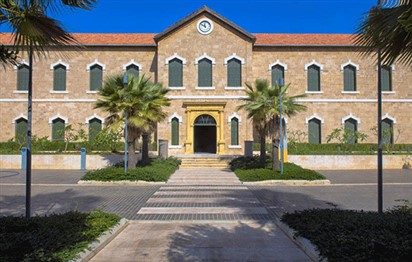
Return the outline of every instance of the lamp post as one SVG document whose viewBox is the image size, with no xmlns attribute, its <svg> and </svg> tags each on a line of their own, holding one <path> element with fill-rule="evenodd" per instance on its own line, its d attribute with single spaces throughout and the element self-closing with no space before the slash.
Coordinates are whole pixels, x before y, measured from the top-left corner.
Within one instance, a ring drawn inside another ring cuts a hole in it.
<svg viewBox="0 0 412 262">
<path fill-rule="evenodd" d="M 125 132 L 125 140 L 124 165 L 124 173 L 127 174 L 128 164 L 128 111 L 129 110 L 125 109 L 125 128 L 124 126 Z M 128 82 L 128 77 L 126 73 L 123 78 L 123 84 L 125 85 L 124 89 L 126 89 Z"/>
<path fill-rule="evenodd" d="M 25 216 L 30 219 L 31 213 L 31 186 L 32 156 L 32 88 L 33 80 L 32 82 L 33 70 L 33 49 L 31 45 L 29 47 L 29 71 L 28 94 L 28 115 L 27 138 L 27 142 L 26 165 L 26 209 Z"/>
<path fill-rule="evenodd" d="M 378 213 L 383 213 L 383 172 L 382 137 L 382 86 L 381 71 L 382 67 L 381 62 L 382 62 L 381 53 L 380 47 L 377 52 L 378 72 L 378 97 L 377 101 L 378 107 L 378 114 L 377 118 L 378 122 L 378 163 L 377 162 L 378 168 Z M 378 0 L 378 8 L 382 8 L 382 0 Z"/>
<path fill-rule="evenodd" d="M 282 88 L 284 85 L 284 80 L 285 79 L 281 78 L 279 80 L 279 88 L 280 86 L 279 95 L 280 104 L 279 107 L 279 111 L 280 125 L 279 123 L 280 129 L 280 142 L 279 146 L 280 152 L 280 174 L 283 175 L 284 154 L 283 151 L 283 129 L 282 110 Z"/>
</svg>

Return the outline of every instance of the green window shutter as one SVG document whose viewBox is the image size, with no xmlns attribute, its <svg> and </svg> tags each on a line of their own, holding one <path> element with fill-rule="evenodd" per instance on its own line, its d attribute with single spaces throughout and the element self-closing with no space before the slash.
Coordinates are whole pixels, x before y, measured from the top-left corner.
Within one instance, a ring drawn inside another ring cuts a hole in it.
<svg viewBox="0 0 412 262">
<path fill-rule="evenodd" d="M 239 129 L 239 122 L 237 118 L 235 117 L 231 119 L 231 145 L 239 145 L 238 133 Z"/>
<path fill-rule="evenodd" d="M 97 135 L 102 129 L 102 121 L 96 118 L 94 118 L 89 121 L 89 141 L 91 141 L 95 139 Z"/>
<path fill-rule="evenodd" d="M 22 142 L 26 141 L 27 137 L 28 122 L 27 120 L 23 118 L 20 118 L 15 121 L 15 140 L 18 142 Z"/>
<path fill-rule="evenodd" d="M 198 86 L 201 87 L 211 87 L 212 85 L 212 62 L 208 59 L 204 58 L 198 62 Z"/>
<path fill-rule="evenodd" d="M 171 145 L 179 145 L 179 121 L 176 117 L 171 120 L 172 134 L 172 138 Z"/>
<path fill-rule="evenodd" d="M 356 91 L 356 68 L 353 66 L 349 65 L 344 67 L 344 91 Z"/>
<path fill-rule="evenodd" d="M 60 65 L 55 66 L 53 72 L 54 75 L 53 80 L 53 90 L 56 91 L 65 91 L 66 89 L 66 68 L 64 65 L 58 64 Z"/>
<path fill-rule="evenodd" d="M 137 65 L 131 64 L 133 65 L 129 65 L 126 69 L 126 72 L 127 74 L 132 76 L 136 78 L 136 80 L 139 76 L 139 67 Z"/>
<path fill-rule="evenodd" d="M 170 61 L 169 62 L 169 87 L 182 87 L 183 85 L 183 65 L 182 61 L 176 58 L 175 58 Z"/>
<path fill-rule="evenodd" d="M 242 86 L 242 82 L 241 77 L 242 79 L 241 68 L 241 61 L 238 60 L 238 59 L 232 58 L 234 59 L 229 60 L 227 64 L 227 75 L 228 81 L 227 86 L 230 87 L 238 87 Z"/>
<path fill-rule="evenodd" d="M 308 133 L 309 143 L 320 144 L 321 144 L 321 121 L 318 119 L 314 118 L 310 120 L 308 124 Z"/>
<path fill-rule="evenodd" d="M 64 140 L 64 136 L 65 122 L 63 119 L 59 118 L 52 120 L 52 140 L 55 141 L 62 141 Z"/>
<path fill-rule="evenodd" d="M 22 64 L 24 65 L 20 65 L 17 70 L 17 90 L 26 91 L 28 90 L 29 80 L 29 66 Z"/>
<path fill-rule="evenodd" d="M 357 121 L 355 119 L 351 118 L 345 121 L 345 131 L 348 132 L 349 132 L 349 136 L 348 141 L 349 144 L 353 144 L 357 143 L 357 141 L 354 136 L 354 134 L 357 130 Z"/>
<path fill-rule="evenodd" d="M 310 65 L 307 70 L 308 74 L 308 91 L 320 91 L 320 69 L 319 67 L 315 65 Z"/>
<path fill-rule="evenodd" d="M 382 122 L 382 142 L 385 144 L 393 144 L 393 122 L 389 119 L 385 118 Z"/>
<path fill-rule="evenodd" d="M 274 85 L 279 84 L 279 79 L 282 78 L 284 79 L 284 69 L 283 67 L 279 65 L 276 65 L 271 68 L 272 84 L 272 86 L 276 86 Z"/>
<path fill-rule="evenodd" d="M 392 91 L 392 78 L 391 67 L 389 66 L 382 66 L 381 74 L 382 90 L 383 91 Z"/>
<path fill-rule="evenodd" d="M 96 91 L 100 89 L 101 89 L 103 80 L 103 68 L 99 65 L 96 64 L 91 67 L 90 68 L 90 90 L 92 91 Z"/>
</svg>

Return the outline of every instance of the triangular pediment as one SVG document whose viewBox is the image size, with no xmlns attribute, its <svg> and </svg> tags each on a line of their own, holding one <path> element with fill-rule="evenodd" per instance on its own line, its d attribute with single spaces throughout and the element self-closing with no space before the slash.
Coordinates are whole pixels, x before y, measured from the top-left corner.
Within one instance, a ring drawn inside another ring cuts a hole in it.
<svg viewBox="0 0 412 262">
<path fill-rule="evenodd" d="M 154 40 L 157 42 L 161 40 L 163 38 L 177 30 L 188 23 L 189 23 L 198 17 L 202 15 L 207 14 L 213 18 L 225 24 L 229 27 L 236 31 L 248 39 L 252 42 L 255 42 L 256 38 L 256 37 L 242 28 L 238 26 L 229 20 L 225 18 L 211 9 L 206 6 L 204 6 L 201 8 L 189 15 L 172 25 L 160 33 L 156 35 L 155 34 Z"/>
</svg>

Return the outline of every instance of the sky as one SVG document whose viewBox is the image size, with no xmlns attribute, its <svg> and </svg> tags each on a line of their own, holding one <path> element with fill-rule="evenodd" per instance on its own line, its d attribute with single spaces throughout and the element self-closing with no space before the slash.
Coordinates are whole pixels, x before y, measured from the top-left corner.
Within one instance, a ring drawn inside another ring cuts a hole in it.
<svg viewBox="0 0 412 262">
<path fill-rule="evenodd" d="M 354 33 L 357 26 L 368 10 L 377 3 L 377 0 L 206 0 L 202 1 L 196 0 L 99 0 L 92 11 L 79 10 L 69 11 L 51 15 L 61 22 L 67 31 L 74 33 L 159 33 L 171 25 L 205 5 L 236 24 L 251 33 Z M 11 30 L 3 25 L 0 31 L 6 32 Z"/>
</svg>

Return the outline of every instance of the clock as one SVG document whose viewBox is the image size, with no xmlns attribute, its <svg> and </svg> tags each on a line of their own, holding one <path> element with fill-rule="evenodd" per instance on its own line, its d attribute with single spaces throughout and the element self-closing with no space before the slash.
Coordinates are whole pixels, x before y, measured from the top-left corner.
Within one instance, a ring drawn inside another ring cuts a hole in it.
<svg viewBox="0 0 412 262">
<path fill-rule="evenodd" d="M 211 33 L 213 29 L 213 23 L 208 19 L 202 19 L 198 21 L 197 28 L 199 32 L 200 33 L 205 35 Z"/>
</svg>

